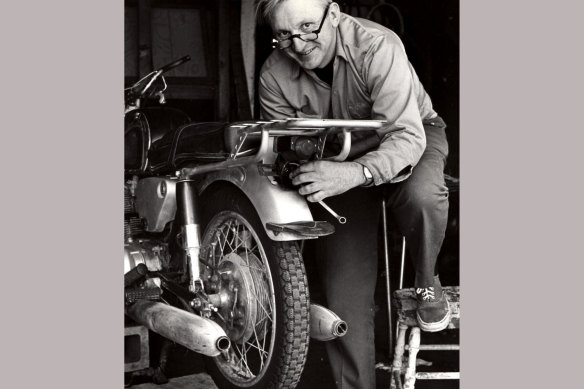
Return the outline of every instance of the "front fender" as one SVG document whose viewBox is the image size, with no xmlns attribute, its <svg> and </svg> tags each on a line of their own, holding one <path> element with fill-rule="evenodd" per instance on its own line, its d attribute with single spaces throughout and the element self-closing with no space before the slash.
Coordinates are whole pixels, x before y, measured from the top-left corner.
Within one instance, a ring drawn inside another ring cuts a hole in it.
<svg viewBox="0 0 584 389">
<path fill-rule="evenodd" d="M 266 223 L 276 223 L 280 224 L 304 221 L 313 221 L 312 215 L 304 198 L 298 194 L 295 190 L 284 188 L 269 177 L 260 175 L 258 165 L 251 165 L 243 167 L 237 167 L 206 174 L 200 185 L 200 193 L 204 192 L 211 184 L 220 181 L 226 181 L 233 184 L 241 190 L 251 202 L 258 214 L 264 228 L 269 238 L 276 241 L 285 241 L 307 239 L 307 237 L 296 233 L 283 231 L 277 234 L 266 228 Z"/>
</svg>

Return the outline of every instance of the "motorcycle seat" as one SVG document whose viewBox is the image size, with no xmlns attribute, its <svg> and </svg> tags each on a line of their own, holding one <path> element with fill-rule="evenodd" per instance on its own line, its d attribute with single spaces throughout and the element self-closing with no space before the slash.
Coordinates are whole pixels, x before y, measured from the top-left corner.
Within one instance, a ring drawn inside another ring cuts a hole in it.
<svg viewBox="0 0 584 389">
<path fill-rule="evenodd" d="M 218 122 L 205 122 L 201 123 L 190 123 L 180 127 L 174 131 L 167 133 L 157 141 L 153 142 L 149 153 L 150 171 L 157 172 L 177 169 L 188 163 L 200 164 L 225 160 L 229 155 L 239 139 L 238 128 L 232 127 L 230 123 Z M 255 138 L 245 142 L 245 148 L 239 152 L 245 152 L 258 147 Z"/>
</svg>

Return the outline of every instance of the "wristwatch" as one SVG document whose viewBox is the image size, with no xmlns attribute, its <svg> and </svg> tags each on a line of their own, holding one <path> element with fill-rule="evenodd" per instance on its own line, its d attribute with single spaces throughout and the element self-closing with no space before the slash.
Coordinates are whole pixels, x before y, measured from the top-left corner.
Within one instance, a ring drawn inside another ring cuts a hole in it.
<svg viewBox="0 0 584 389">
<path fill-rule="evenodd" d="M 365 176 L 366 180 L 366 181 L 363 185 L 363 186 L 367 186 L 371 184 L 373 181 L 373 177 L 371 172 L 364 164 L 363 167 L 363 175 Z"/>
</svg>

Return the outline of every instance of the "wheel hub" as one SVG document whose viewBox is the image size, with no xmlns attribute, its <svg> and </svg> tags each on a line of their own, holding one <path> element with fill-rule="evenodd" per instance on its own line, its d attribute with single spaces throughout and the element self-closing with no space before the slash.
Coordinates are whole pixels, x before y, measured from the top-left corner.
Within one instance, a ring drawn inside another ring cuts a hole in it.
<svg viewBox="0 0 584 389">
<path fill-rule="evenodd" d="M 229 337 L 233 342 L 242 343 L 248 340 L 256 332 L 256 337 L 262 337 L 265 329 L 265 301 L 265 290 L 267 286 L 261 276 L 260 270 L 261 263 L 255 255 L 247 253 L 247 259 L 236 253 L 229 253 L 223 257 L 218 267 L 218 271 L 221 276 L 221 293 L 227 295 L 226 303 L 219 307 L 219 313 L 225 321 L 225 329 Z"/>
</svg>

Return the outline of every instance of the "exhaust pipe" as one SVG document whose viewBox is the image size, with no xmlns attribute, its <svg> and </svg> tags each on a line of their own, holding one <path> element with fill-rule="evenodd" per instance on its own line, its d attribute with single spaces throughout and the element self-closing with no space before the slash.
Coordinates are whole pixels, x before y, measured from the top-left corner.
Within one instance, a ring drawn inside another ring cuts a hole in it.
<svg viewBox="0 0 584 389">
<path fill-rule="evenodd" d="M 218 324 L 212 321 L 163 303 L 143 300 L 139 300 L 133 304 L 126 307 L 126 314 L 140 324 L 168 339 L 182 345 L 192 351 L 212 357 L 216 356 L 230 348 L 230 341 L 225 332 Z"/>
<path fill-rule="evenodd" d="M 347 323 L 339 318 L 334 312 L 318 304 L 310 304 L 310 337 L 317 340 L 324 341 L 331 340 L 335 338 L 344 336 L 348 329 Z"/>
</svg>

